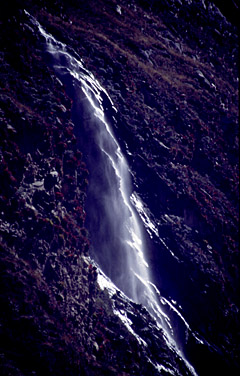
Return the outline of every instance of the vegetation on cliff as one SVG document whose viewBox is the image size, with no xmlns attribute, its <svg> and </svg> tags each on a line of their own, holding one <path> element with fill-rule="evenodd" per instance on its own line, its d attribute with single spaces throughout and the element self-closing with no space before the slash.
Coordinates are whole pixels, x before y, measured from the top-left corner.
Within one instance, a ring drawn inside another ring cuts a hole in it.
<svg viewBox="0 0 240 376">
<path fill-rule="evenodd" d="M 136 188 L 141 180 L 140 193 L 156 219 L 159 232 L 183 264 L 193 286 L 199 285 L 196 293 L 198 302 L 189 300 L 188 308 L 194 314 L 188 318 L 194 328 L 202 330 L 210 342 L 214 343 L 223 360 L 222 374 L 233 366 L 233 373 L 239 366 L 239 320 L 238 181 L 238 114 L 237 31 L 231 18 L 225 19 L 212 2 L 196 1 L 127 1 L 123 0 L 57 1 L 12 1 L 1 16 L 0 167 L 1 315 L 0 371 L 2 375 L 145 375 L 159 373 L 147 360 L 152 352 L 156 361 L 166 366 L 170 361 L 184 376 L 187 371 L 177 358 L 168 353 L 160 333 L 155 337 L 148 333 L 142 333 L 149 345 L 146 352 L 114 315 L 112 303 L 96 282 L 96 273 L 89 261 L 89 240 L 85 224 L 85 200 L 88 182 L 88 173 L 83 154 L 79 149 L 71 114 L 72 103 L 58 79 L 45 60 L 43 42 L 29 24 L 24 8 L 37 18 L 47 30 L 81 56 L 88 67 L 108 91 L 118 110 L 115 131 L 127 154 Z M 153 249 L 149 255 L 157 283 L 161 283 L 159 276 L 159 256 Z M 145 311 L 136 327 L 141 332 L 150 318 Z M 115 296 L 117 304 L 123 304 L 120 297 Z M 132 307 L 137 313 L 140 307 Z"/>
</svg>

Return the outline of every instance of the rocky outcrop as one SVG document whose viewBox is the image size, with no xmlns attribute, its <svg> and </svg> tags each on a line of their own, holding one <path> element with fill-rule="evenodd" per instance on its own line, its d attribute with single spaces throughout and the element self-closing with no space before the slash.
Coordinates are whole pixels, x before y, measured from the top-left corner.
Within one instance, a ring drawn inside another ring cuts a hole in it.
<svg viewBox="0 0 240 376">
<path fill-rule="evenodd" d="M 148 313 L 141 307 L 129 302 L 127 311 L 126 300 L 118 293 L 110 300 L 106 290 L 102 291 L 96 281 L 97 276 L 96 267 L 92 265 L 88 254 L 89 244 L 88 233 L 84 226 L 86 213 L 84 209 L 88 172 L 76 143 L 71 115 L 71 101 L 67 96 L 61 83 L 45 62 L 42 43 L 29 24 L 26 16 L 20 11 L 0 24 L 6 38 L 2 40 L 1 67 L 1 171 L 1 218 L 0 222 L 1 246 L 1 361 L 0 365 L 1 375 L 62 375 L 143 374 L 158 374 L 156 363 L 181 370 L 186 368 L 178 356 L 170 353 L 160 331 Z M 123 316 L 125 321 L 133 324 L 132 334 L 122 322 Z M 115 314 L 122 306 L 125 311 L 121 318 Z"/>
<path fill-rule="evenodd" d="M 44 57 L 42 41 L 29 23 L 23 10 L 23 6 L 42 23 L 46 29 L 80 55 L 88 67 L 108 91 L 118 110 L 114 129 L 128 158 L 137 192 L 144 200 L 161 236 L 177 257 L 180 274 L 172 276 L 171 285 L 180 303 L 183 295 L 195 296 L 194 300 L 185 298 L 185 309 L 187 318 L 193 328 L 204 335 L 214 348 L 211 360 L 216 368 L 220 361 L 220 375 L 232 368 L 233 375 L 239 367 L 239 327 L 238 282 L 239 278 L 238 223 L 238 171 L 237 32 L 235 27 L 222 16 L 213 4 L 202 1 L 87 1 L 39 1 L 33 5 L 28 1 L 11 3 L 1 21 L 1 87 L 0 186 L 1 300 L 1 374 L 5 375 L 80 375 L 132 375 L 167 374 L 167 368 L 184 375 L 189 373 L 178 357 L 167 350 L 163 337 L 146 311 L 116 294 L 111 300 L 96 282 L 96 271 L 89 258 L 89 239 L 85 224 L 85 198 L 88 182 L 88 171 L 78 144 L 71 116 L 71 100 Z M 167 260 L 164 266 L 159 265 L 159 240 L 155 238 L 156 247 L 148 251 L 156 282 L 162 288 L 159 276 L 166 272 Z M 135 335 L 130 333 L 113 311 L 121 306 L 133 326 Z M 196 364 L 200 374 L 204 374 L 204 365 Z M 149 345 L 144 348 L 139 337 Z M 156 367 L 157 363 L 163 366 L 159 372 Z M 186 281 L 178 282 L 185 275 Z M 209 356 L 203 352 L 202 358 Z M 196 357 L 194 348 L 192 358 Z"/>
</svg>

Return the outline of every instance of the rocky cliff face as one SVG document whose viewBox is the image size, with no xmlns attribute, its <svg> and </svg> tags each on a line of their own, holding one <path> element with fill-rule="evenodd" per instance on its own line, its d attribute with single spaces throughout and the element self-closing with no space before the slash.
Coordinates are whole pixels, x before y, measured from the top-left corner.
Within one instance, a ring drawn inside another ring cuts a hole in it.
<svg viewBox="0 0 240 376">
<path fill-rule="evenodd" d="M 0 186 L 1 302 L 0 325 L 1 334 L 0 369 L 2 375 L 108 375 L 191 374 L 179 357 L 168 349 L 161 332 L 144 308 L 124 299 L 120 293 L 114 293 L 112 298 L 97 284 L 97 272 L 89 257 L 90 240 L 85 225 L 85 204 L 89 175 L 83 150 L 79 150 L 79 135 L 75 131 L 71 94 L 61 83 L 47 61 L 42 40 L 23 9 L 30 13 L 51 33 L 83 58 L 86 65 L 106 88 L 118 110 L 114 130 L 128 158 L 136 190 L 143 199 L 161 237 L 177 258 L 176 273 L 168 268 L 168 257 L 160 264 L 161 244 L 156 236 L 148 254 L 156 284 L 164 291 L 164 275 L 170 274 L 168 293 L 184 304 L 184 312 L 192 327 L 212 345 L 210 354 L 189 342 L 188 352 L 199 374 L 207 374 L 203 363 L 208 361 L 218 374 L 236 374 L 239 367 L 239 315 L 238 186 L 238 115 L 237 30 L 229 13 L 224 17 L 213 3 L 205 1 L 60 1 L 12 2 L 1 20 L 1 89 Z M 113 312 L 120 308 L 132 322 L 133 334 Z"/>
</svg>

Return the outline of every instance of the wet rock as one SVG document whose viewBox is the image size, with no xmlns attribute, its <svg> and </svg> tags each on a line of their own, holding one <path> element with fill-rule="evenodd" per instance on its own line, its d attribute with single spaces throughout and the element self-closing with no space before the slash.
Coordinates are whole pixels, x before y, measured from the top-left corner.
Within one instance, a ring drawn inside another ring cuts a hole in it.
<svg viewBox="0 0 240 376">
<path fill-rule="evenodd" d="M 47 4 L 41 1 L 34 5 L 27 0 L 20 4 L 38 17 L 47 29 L 78 52 L 107 87 L 118 108 L 114 126 L 129 159 L 136 189 L 151 212 L 162 238 L 178 259 L 177 263 L 184 265 L 183 278 L 172 272 L 173 293 L 190 297 L 185 307 L 192 325 L 207 337 L 222 354 L 212 358 L 188 336 L 193 359 L 200 353 L 199 374 L 205 374 L 204 364 L 211 362 L 220 366 L 219 374 L 234 373 L 239 366 L 236 333 L 239 326 L 237 296 L 239 254 L 237 248 L 237 161 L 238 156 L 237 135 L 237 100 L 234 96 L 237 89 L 236 58 L 236 31 L 210 3 L 182 1 L 147 2 L 139 1 L 127 2 L 119 0 L 117 5 L 121 11 L 106 2 L 82 2 L 76 10 L 66 2 Z M 43 59 L 43 43 L 23 11 L 16 11 L 13 6 L 1 19 L 2 51 L 1 56 L 1 122 L 0 138 L 1 270 L 1 310 L 0 320 L 3 343 L 0 368 L 3 374 L 68 374 L 159 375 L 158 371 L 148 359 L 165 366 L 161 373 L 189 374 L 183 365 L 168 350 L 159 332 L 142 306 L 124 301 L 119 291 L 111 299 L 97 287 L 95 269 L 89 270 L 89 262 L 85 260 L 82 270 L 81 254 L 88 256 L 89 244 L 86 231 L 78 235 L 78 226 L 84 227 L 84 202 L 88 176 L 86 166 L 77 164 L 82 155 L 78 150 L 70 117 L 71 105 L 62 85 L 56 78 Z M 160 262 L 167 249 L 161 244 L 149 253 L 156 276 L 169 274 L 168 261 L 164 265 Z M 135 331 L 149 346 L 143 349 L 136 338 L 113 312 L 112 301 L 117 309 L 127 312 Z M 51 175 L 55 166 L 59 176 Z M 194 307 L 192 296 L 197 297 Z"/>
</svg>

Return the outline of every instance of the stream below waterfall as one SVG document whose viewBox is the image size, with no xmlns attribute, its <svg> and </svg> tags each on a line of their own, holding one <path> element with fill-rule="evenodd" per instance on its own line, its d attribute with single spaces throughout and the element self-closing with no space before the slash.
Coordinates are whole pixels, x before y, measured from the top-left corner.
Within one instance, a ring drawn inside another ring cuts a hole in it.
<svg viewBox="0 0 240 376">
<path fill-rule="evenodd" d="M 131 181 L 131 172 L 125 157 L 111 127 L 111 123 L 116 121 L 115 116 L 117 112 L 111 99 L 91 73 L 85 68 L 81 59 L 70 54 L 65 45 L 57 41 L 40 26 L 37 21 L 31 19 L 46 41 L 47 59 L 56 72 L 60 80 L 66 87 L 73 100 L 73 119 L 80 148 L 86 157 L 87 166 L 90 172 L 89 185 L 86 205 L 87 215 L 86 225 L 89 231 L 92 246 L 91 255 L 99 269 L 99 284 L 108 289 L 109 280 L 130 299 L 145 306 L 149 312 L 156 320 L 159 327 L 163 329 L 167 345 L 182 358 L 192 375 L 197 374 L 186 350 L 186 345 L 189 335 L 196 344 L 209 345 L 192 331 L 177 301 L 162 294 L 159 287 L 154 284 L 148 260 L 148 248 L 151 241 L 151 232 L 164 246 L 169 258 L 174 263 L 175 256 L 160 237 L 153 221 L 145 204 L 139 194 L 133 189 Z"/>
</svg>

